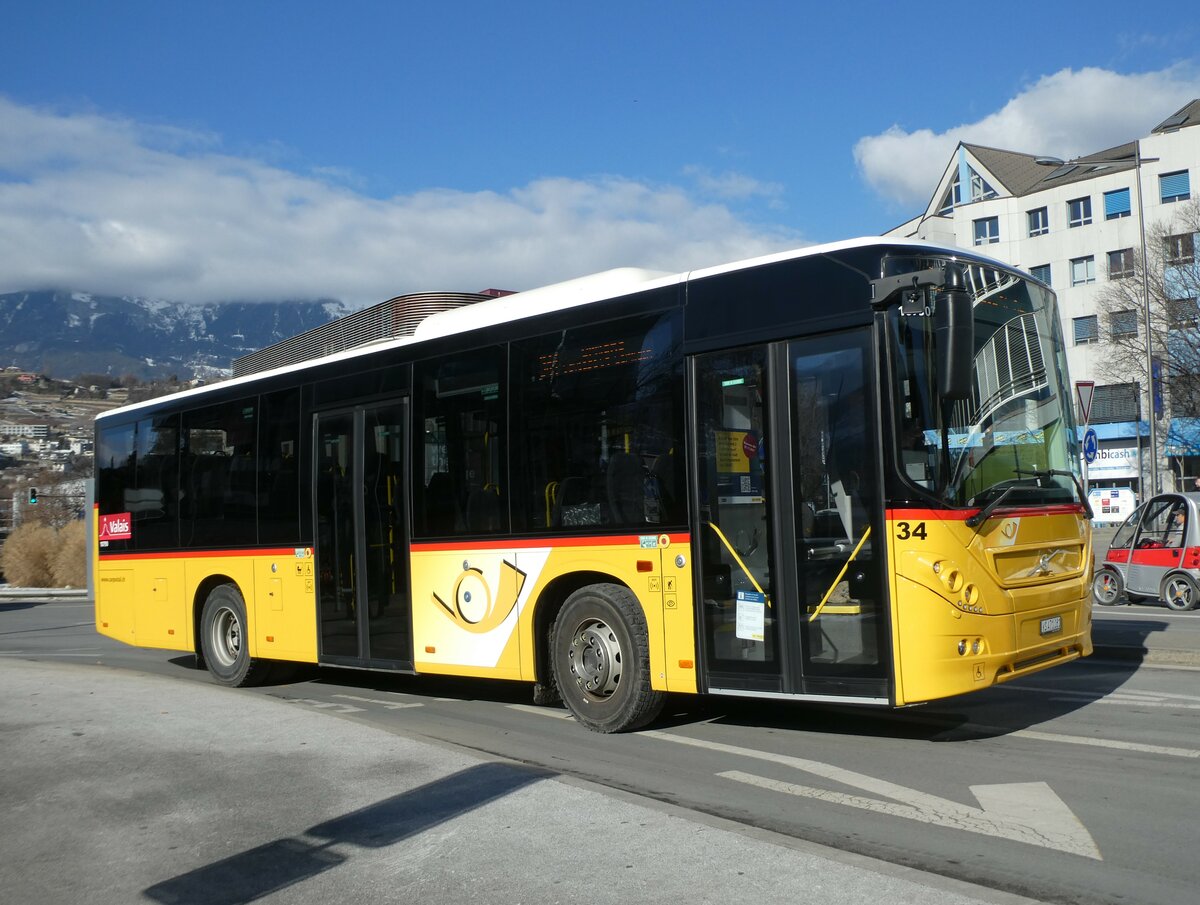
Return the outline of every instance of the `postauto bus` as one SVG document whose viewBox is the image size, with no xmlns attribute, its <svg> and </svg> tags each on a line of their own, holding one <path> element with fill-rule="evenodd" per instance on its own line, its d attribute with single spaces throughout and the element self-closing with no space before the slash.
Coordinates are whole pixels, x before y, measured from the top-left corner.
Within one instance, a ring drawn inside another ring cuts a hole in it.
<svg viewBox="0 0 1200 905">
<path fill-rule="evenodd" d="M 899 707 L 991 686 L 1090 654 L 1090 529 L 1055 296 L 1047 287 L 992 259 L 917 242 L 863 238 L 674 275 L 621 270 L 430 314 L 412 334 L 114 410 L 97 418 L 96 615 L 99 631 L 131 644 L 193 652 L 219 682 L 235 686 L 267 681 L 287 663 L 532 682 L 537 701 L 560 700 L 585 727 L 604 732 L 633 729 L 654 719 L 667 693 L 702 693 Z"/>
</svg>

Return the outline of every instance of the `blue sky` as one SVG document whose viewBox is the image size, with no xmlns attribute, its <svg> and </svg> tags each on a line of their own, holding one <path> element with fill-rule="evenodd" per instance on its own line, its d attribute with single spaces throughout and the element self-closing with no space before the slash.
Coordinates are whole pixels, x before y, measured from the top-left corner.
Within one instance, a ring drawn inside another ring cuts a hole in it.
<svg viewBox="0 0 1200 905">
<path fill-rule="evenodd" d="M 1200 27 L 1189 3 L 1159 3 L 1150 17 L 1128 3 L 1008 4 L 1005 8 L 957 3 L 609 3 L 592 7 L 559 3 L 81 3 L 0 1 L 6 48 L 0 67 L 0 291 L 54 287 L 192 300 L 336 297 L 361 304 L 420 289 L 526 288 L 611 267 L 633 265 L 675 272 L 798 245 L 881 232 L 919 212 L 958 139 L 1063 157 L 1099 149 L 1140 136 L 1200 91 Z"/>
</svg>

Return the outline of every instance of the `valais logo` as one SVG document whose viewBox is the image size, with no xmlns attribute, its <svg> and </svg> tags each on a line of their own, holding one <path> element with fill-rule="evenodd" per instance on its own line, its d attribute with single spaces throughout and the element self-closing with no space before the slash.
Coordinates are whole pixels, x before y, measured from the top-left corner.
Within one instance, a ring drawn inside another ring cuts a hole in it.
<svg viewBox="0 0 1200 905">
<path fill-rule="evenodd" d="M 100 515 L 99 534 L 99 540 L 121 540 L 130 539 L 132 535 L 131 528 L 131 514 L 127 512 L 109 515 Z"/>
</svg>

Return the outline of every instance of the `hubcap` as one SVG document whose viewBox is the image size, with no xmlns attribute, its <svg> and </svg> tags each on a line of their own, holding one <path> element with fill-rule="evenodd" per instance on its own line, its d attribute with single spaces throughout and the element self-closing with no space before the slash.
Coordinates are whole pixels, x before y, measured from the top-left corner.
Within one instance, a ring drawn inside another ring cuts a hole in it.
<svg viewBox="0 0 1200 905">
<path fill-rule="evenodd" d="M 599 619 L 589 619 L 580 625 L 573 637 L 568 652 L 571 673 L 580 689 L 590 696 L 603 699 L 612 695 L 620 683 L 622 672 L 622 653 L 618 639 L 612 628 Z"/>
<path fill-rule="evenodd" d="M 240 653 L 242 640 L 242 632 L 240 621 L 237 616 L 230 608 L 222 607 L 217 613 L 212 623 L 210 635 L 213 656 L 225 667 L 230 667 L 235 663 Z"/>
<path fill-rule="evenodd" d="M 1106 601 L 1110 601 L 1116 597 L 1116 581 L 1109 575 L 1102 575 L 1097 582 L 1097 591 L 1100 598 Z"/>
<path fill-rule="evenodd" d="M 1167 588 L 1167 597 L 1170 602 L 1180 609 L 1190 608 L 1192 602 L 1191 597 L 1191 590 L 1187 583 L 1179 580 L 1170 581 Z"/>
</svg>

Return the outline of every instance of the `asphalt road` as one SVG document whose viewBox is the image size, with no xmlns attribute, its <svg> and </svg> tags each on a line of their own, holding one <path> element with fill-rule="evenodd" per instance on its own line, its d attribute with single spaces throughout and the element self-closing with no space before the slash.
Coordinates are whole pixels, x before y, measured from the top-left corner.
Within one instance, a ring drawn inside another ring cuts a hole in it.
<svg viewBox="0 0 1200 905">
<path fill-rule="evenodd" d="M 221 694 L 255 712 L 264 705 L 334 717 L 411 740 L 427 741 L 644 796 L 677 808 L 884 862 L 1043 901 L 1164 905 L 1195 901 L 1198 874 L 1190 850 L 1200 796 L 1200 668 L 1127 659 L 1092 659 L 990 690 L 916 709 L 888 712 L 717 699 L 678 698 L 652 730 L 618 737 L 588 733 L 556 709 L 533 708 L 527 686 L 314 669 L 293 684 Z M 85 601 L 0 602 L 0 657 L 134 670 L 191 684 L 210 681 L 179 654 L 126 648 L 97 636 Z M 1118 632 L 1180 652 L 1200 641 L 1200 613 L 1175 614 L 1158 607 L 1097 609 L 1097 636 Z M 575 854 L 583 885 L 605 882 L 604 871 L 587 869 L 597 852 L 584 845 Z M 102 694 L 112 671 L 95 669 L 95 688 Z M 576 823 L 601 819 L 581 810 Z M 598 823 L 594 846 L 607 845 Z M 723 853 L 712 850 L 714 868 Z"/>
</svg>

